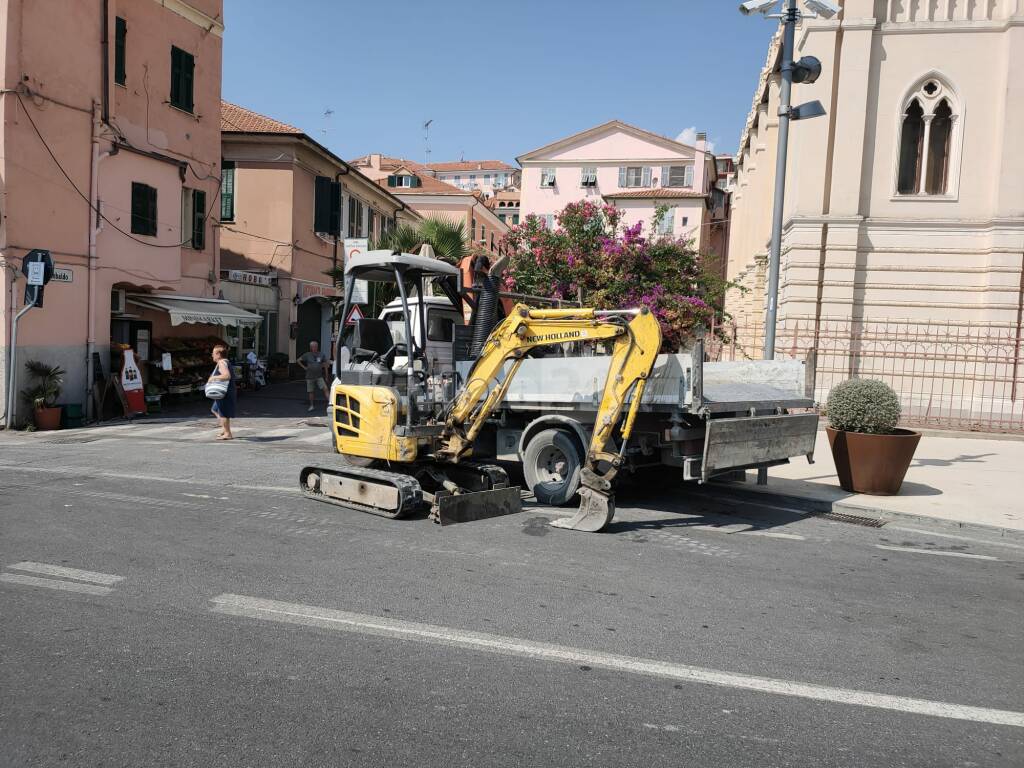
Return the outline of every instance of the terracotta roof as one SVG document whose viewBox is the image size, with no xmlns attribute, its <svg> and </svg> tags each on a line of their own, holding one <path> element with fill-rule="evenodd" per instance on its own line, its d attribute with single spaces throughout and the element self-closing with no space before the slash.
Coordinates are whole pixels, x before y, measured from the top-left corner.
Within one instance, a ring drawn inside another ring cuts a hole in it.
<svg viewBox="0 0 1024 768">
<path fill-rule="evenodd" d="M 659 188 L 657 189 L 646 189 L 615 192 L 603 194 L 604 199 L 618 199 L 622 198 L 631 199 L 667 199 L 690 198 L 704 198 L 705 195 L 696 191 L 684 189 L 673 189 Z"/>
<path fill-rule="evenodd" d="M 295 127 L 225 101 L 221 101 L 221 132 L 290 134 L 303 135 L 303 131 Z"/>
<path fill-rule="evenodd" d="M 380 170 L 394 170 L 403 167 L 416 171 L 427 170 L 422 164 L 412 160 L 402 158 L 385 156 L 381 155 L 380 164 Z M 357 167 L 369 167 L 371 163 L 371 155 L 365 155 L 348 161 L 350 164 Z"/>
<path fill-rule="evenodd" d="M 471 192 L 462 190 L 444 182 L 438 180 L 424 173 L 422 174 L 417 172 L 416 176 L 420 179 L 421 187 L 387 187 L 387 177 L 378 179 L 376 183 L 380 186 L 388 189 L 394 194 L 399 196 L 412 195 L 449 195 L 472 196 Z M 403 162 L 403 166 L 408 167 Z"/>
<path fill-rule="evenodd" d="M 500 160 L 479 160 L 477 161 L 463 161 L 432 163 L 424 166 L 437 172 L 468 171 L 474 171 L 493 170 L 513 172 L 518 169 Z"/>
<path fill-rule="evenodd" d="M 601 124 L 560 139 L 521 155 L 515 159 L 522 165 L 523 160 L 534 160 L 533 156 L 550 151 L 562 145 L 570 143 L 579 139 L 599 134 L 604 131 L 611 129 L 615 129 L 670 146 L 674 148 L 678 147 L 691 151 L 695 151 L 695 147 L 618 120 L 611 120 Z"/>
</svg>

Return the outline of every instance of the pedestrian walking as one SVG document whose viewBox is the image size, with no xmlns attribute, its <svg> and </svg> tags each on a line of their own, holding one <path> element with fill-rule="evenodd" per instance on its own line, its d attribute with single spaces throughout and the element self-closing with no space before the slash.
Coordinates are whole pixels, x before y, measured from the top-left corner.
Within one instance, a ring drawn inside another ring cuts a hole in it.
<svg viewBox="0 0 1024 768">
<path fill-rule="evenodd" d="M 329 400 L 329 390 L 326 379 L 327 375 L 328 357 L 319 351 L 319 343 L 312 340 L 309 344 L 309 350 L 300 357 L 297 362 L 305 372 L 306 388 L 309 399 L 308 413 L 314 411 L 315 405 L 315 393 L 317 388 L 321 389 L 325 395 L 325 399 Z"/>
<path fill-rule="evenodd" d="M 231 419 L 235 418 L 236 404 L 236 387 L 231 366 L 227 358 L 228 350 L 224 344 L 216 344 L 212 351 L 212 358 L 215 363 L 215 368 L 208 381 L 224 381 L 228 383 L 227 391 L 223 398 L 214 401 L 211 410 L 220 423 L 221 431 L 215 439 L 223 441 L 234 439 L 231 429 Z"/>
</svg>

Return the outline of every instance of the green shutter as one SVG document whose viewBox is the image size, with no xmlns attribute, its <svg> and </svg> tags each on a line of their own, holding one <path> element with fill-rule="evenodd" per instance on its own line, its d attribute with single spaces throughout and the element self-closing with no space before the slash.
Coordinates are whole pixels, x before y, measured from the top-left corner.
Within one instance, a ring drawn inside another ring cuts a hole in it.
<svg viewBox="0 0 1024 768">
<path fill-rule="evenodd" d="M 115 25 L 115 83 L 125 86 L 126 80 L 126 39 L 127 27 L 125 19 L 116 16 Z"/>
<path fill-rule="evenodd" d="M 397 186 L 397 175 L 388 175 L 387 180 L 387 186 L 392 188 Z"/>
<path fill-rule="evenodd" d="M 233 221 L 235 216 L 234 211 L 235 179 L 235 166 L 234 162 L 227 161 L 222 163 L 221 198 L 221 213 L 220 217 L 222 221 Z"/>
<path fill-rule="evenodd" d="M 197 250 L 205 250 L 206 192 L 201 190 L 193 190 L 193 220 L 192 247 Z"/>
<path fill-rule="evenodd" d="M 193 112 L 194 108 L 193 92 L 194 80 L 194 56 L 172 45 L 171 54 L 171 88 L 170 101 L 173 106 L 188 112 Z"/>
<path fill-rule="evenodd" d="M 341 231 L 342 184 L 338 181 L 331 181 L 329 200 L 329 226 L 328 233 L 335 237 L 340 237 Z"/>
<path fill-rule="evenodd" d="M 330 208 L 331 188 L 331 178 L 323 176 L 316 176 L 314 182 L 314 216 L 313 231 L 320 233 L 329 233 L 331 224 Z"/>
<path fill-rule="evenodd" d="M 421 187 L 421 181 L 420 177 L 416 176 L 411 176 L 412 182 L 411 182 L 413 187 Z"/>
</svg>

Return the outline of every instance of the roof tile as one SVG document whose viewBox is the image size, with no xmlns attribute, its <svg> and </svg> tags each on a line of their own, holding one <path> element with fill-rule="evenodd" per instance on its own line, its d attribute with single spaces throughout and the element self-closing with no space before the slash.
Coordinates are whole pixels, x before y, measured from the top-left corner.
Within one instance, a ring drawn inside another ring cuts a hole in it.
<svg viewBox="0 0 1024 768">
<path fill-rule="evenodd" d="M 221 105 L 221 132 L 289 134 L 303 135 L 303 131 L 295 127 L 231 103 L 222 100 Z"/>
</svg>

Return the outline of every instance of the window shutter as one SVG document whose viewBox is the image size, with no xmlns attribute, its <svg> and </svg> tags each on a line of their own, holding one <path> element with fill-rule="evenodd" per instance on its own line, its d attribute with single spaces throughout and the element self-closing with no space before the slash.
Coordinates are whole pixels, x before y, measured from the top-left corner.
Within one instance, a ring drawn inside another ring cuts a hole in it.
<svg viewBox="0 0 1024 768">
<path fill-rule="evenodd" d="M 684 177 L 684 187 L 693 187 L 693 177 L 694 167 L 692 164 L 685 166 Z"/>
<path fill-rule="evenodd" d="M 652 183 L 652 171 L 651 167 L 644 166 L 642 170 L 642 179 L 641 186 L 645 187 L 650 187 Z"/>
<path fill-rule="evenodd" d="M 181 77 L 181 65 L 180 50 L 172 46 L 171 53 L 171 88 L 170 99 L 171 103 L 177 105 L 180 99 Z"/>
<path fill-rule="evenodd" d="M 145 186 L 146 194 L 146 208 L 147 234 L 153 236 L 157 236 L 157 188 Z"/>
<path fill-rule="evenodd" d="M 193 193 L 193 218 L 192 247 L 197 250 L 205 250 L 206 192 L 201 190 L 195 190 Z"/>
<path fill-rule="evenodd" d="M 127 27 L 125 19 L 116 16 L 115 25 L 115 83 L 125 86 L 126 80 L 126 39 Z"/>
<path fill-rule="evenodd" d="M 387 180 L 387 186 L 392 188 L 397 186 L 397 175 L 388 175 Z"/>
<path fill-rule="evenodd" d="M 194 85 L 194 59 L 189 53 L 184 53 L 183 56 L 182 68 L 185 109 L 191 113 L 194 109 L 193 89 Z"/>
<path fill-rule="evenodd" d="M 661 174 L 660 185 L 663 187 L 667 187 L 671 185 L 671 166 L 661 166 Z"/>
<path fill-rule="evenodd" d="M 316 176 L 314 187 L 314 231 L 320 233 L 329 233 L 331 224 L 330 206 L 331 190 L 331 178 L 323 176 Z"/>
<path fill-rule="evenodd" d="M 628 185 L 626 183 L 627 171 L 626 167 L 619 167 L 618 172 L 618 185 L 620 188 L 624 188 Z"/>
<path fill-rule="evenodd" d="M 412 176 L 411 181 L 412 187 L 421 187 L 422 183 L 420 177 L 416 176 Z"/>
<path fill-rule="evenodd" d="M 221 198 L 221 215 L 220 217 L 222 221 L 234 221 L 234 215 L 235 170 L 235 162 L 227 161 L 222 163 Z"/>
<path fill-rule="evenodd" d="M 340 181 L 331 181 L 329 192 L 329 228 L 327 232 L 336 237 L 340 236 L 341 232 L 341 207 L 342 203 L 341 194 L 342 190 Z"/>
</svg>

